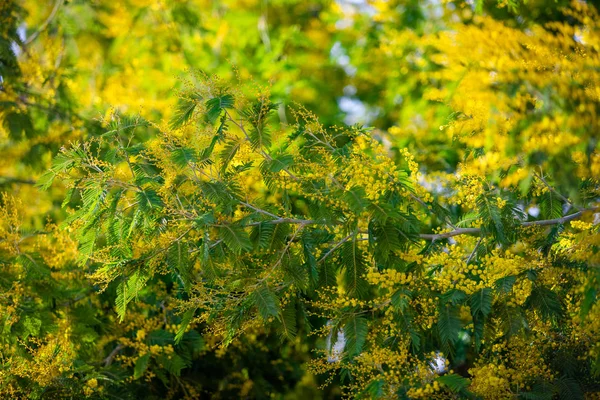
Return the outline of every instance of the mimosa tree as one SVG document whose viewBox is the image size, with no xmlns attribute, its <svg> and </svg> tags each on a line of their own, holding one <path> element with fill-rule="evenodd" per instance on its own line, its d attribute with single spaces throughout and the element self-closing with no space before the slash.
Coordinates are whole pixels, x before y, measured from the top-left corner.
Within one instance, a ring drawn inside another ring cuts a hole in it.
<svg viewBox="0 0 600 400">
<path fill-rule="evenodd" d="M 189 70 L 172 99 L 163 98 L 162 82 L 139 81 L 150 107 L 137 113 L 126 96 L 115 96 L 116 109 L 103 108 L 81 90 L 90 70 L 74 67 L 72 103 L 50 101 L 46 79 L 38 80 L 45 100 L 18 94 L 27 82 L 26 52 L 2 62 L 15 73 L 5 90 L 10 106 L 3 111 L 7 147 L 29 149 L 35 140 L 50 144 L 43 151 L 57 154 L 47 170 L 17 151 L 6 168 L 14 175 L 1 200 L 0 237 L 2 309 L 0 392 L 13 397 L 61 398 L 71 396 L 108 398 L 122 392 L 131 397 L 165 398 L 240 397 L 461 398 L 504 399 L 595 398 L 600 391 L 600 306 L 597 301 L 600 275 L 600 154 L 597 141 L 600 70 L 600 20 L 594 7 L 578 1 L 540 16 L 535 6 L 510 2 L 509 14 L 524 10 L 521 18 L 507 18 L 504 9 L 453 2 L 428 19 L 433 6 L 372 2 L 365 11 L 327 3 L 301 23 L 308 41 L 319 24 L 331 27 L 323 33 L 338 59 L 327 61 L 335 78 L 302 75 L 312 65 L 297 54 L 279 81 L 264 82 L 260 66 L 253 82 L 245 65 L 221 76 Z M 184 5 L 132 5 L 141 8 L 139 21 L 124 8 L 118 11 L 74 4 L 59 18 L 125 16 L 163 45 L 159 27 L 148 27 L 148 15 L 163 16 L 186 32 L 200 23 Z M 371 110 L 372 127 L 342 124 L 334 97 L 351 98 Z M 167 74 L 156 53 L 133 46 L 149 70 Z M 222 14 L 224 22 L 256 18 L 255 6 L 242 4 L 237 12 Z M 223 33 L 220 42 L 241 58 L 246 45 Z M 306 93 L 323 93 L 323 97 L 296 98 L 293 80 L 299 76 Z M 66 122 L 77 128 L 66 137 L 45 133 Z M 118 38 L 123 32 L 107 20 L 102 35 Z M 281 37 L 272 40 L 260 23 L 257 35 L 273 49 Z M 28 40 L 13 36 L 18 26 L 13 20 L 8 43 Z M 361 35 L 361 26 L 371 32 L 363 42 L 347 40 Z M 108 80 L 134 71 L 118 66 Z M 281 16 L 278 32 L 292 30 Z M 33 173 L 35 187 L 18 173 Z M 371 82 L 381 97 L 364 92 Z M 315 47 L 315 60 L 329 55 Z M 31 111 L 42 106 L 56 115 Z M 92 34 L 76 33 L 76 42 Z"/>
</svg>

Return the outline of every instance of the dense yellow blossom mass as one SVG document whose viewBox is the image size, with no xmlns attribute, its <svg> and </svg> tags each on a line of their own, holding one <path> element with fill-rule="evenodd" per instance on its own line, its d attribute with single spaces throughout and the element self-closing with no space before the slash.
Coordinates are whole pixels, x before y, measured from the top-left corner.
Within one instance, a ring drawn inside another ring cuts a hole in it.
<svg viewBox="0 0 600 400">
<path fill-rule="evenodd" d="M 375 398 L 388 399 L 594 399 L 600 396 L 600 16 L 594 1 L 419 1 L 182 0 L 64 1 L 4 0 L 0 10 L 0 398 L 297 399 Z"/>
</svg>

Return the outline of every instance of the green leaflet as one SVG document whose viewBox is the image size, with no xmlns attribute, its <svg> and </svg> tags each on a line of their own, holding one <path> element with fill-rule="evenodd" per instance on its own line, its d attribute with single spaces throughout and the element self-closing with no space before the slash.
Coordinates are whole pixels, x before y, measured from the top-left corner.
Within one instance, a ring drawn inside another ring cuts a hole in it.
<svg viewBox="0 0 600 400">
<path fill-rule="evenodd" d="M 543 193 L 540 199 L 540 216 L 544 219 L 551 219 L 558 218 L 562 217 L 563 213 L 563 203 L 552 191 L 548 191 Z"/>
<path fill-rule="evenodd" d="M 175 343 L 175 344 L 179 344 L 183 338 L 188 327 L 192 320 L 193 320 L 196 309 L 194 308 L 188 310 L 184 313 L 178 330 L 174 339 Z"/>
<path fill-rule="evenodd" d="M 485 288 L 476 292 L 471 295 L 470 300 L 471 310 L 473 314 L 480 313 L 485 317 L 492 311 L 492 307 L 493 296 L 491 288 Z"/>
<path fill-rule="evenodd" d="M 121 322 L 122 322 L 126 312 L 127 306 L 139 293 L 145 285 L 147 277 L 137 270 L 128 278 L 123 280 L 117 287 L 117 295 L 115 300 L 117 313 Z"/>
<path fill-rule="evenodd" d="M 143 212 L 146 213 L 152 212 L 150 211 L 161 209 L 164 205 L 163 201 L 155 190 L 151 189 L 144 189 L 136 192 L 136 199 L 138 202 L 139 209 Z"/>
<path fill-rule="evenodd" d="M 498 310 L 494 312 L 501 317 L 500 323 L 500 327 L 505 337 L 509 338 L 527 327 L 527 321 L 524 315 L 523 310 L 519 307 L 512 307 L 504 305 L 498 308 Z"/>
<path fill-rule="evenodd" d="M 366 197 L 365 189 L 359 186 L 354 186 L 345 192 L 343 196 L 344 201 L 348 204 L 353 212 L 360 214 L 370 203 Z"/>
<path fill-rule="evenodd" d="M 388 220 L 384 225 L 373 224 L 370 230 L 370 236 L 369 238 L 370 242 L 374 244 L 375 250 L 375 255 L 377 260 L 383 263 L 387 262 L 390 256 L 393 251 L 402 249 L 402 242 L 400 238 L 400 234 L 398 229 L 394 223 Z"/>
<path fill-rule="evenodd" d="M 363 391 L 362 395 L 368 395 L 368 398 L 375 399 L 384 397 L 385 379 L 376 379 L 368 384 L 364 391 Z"/>
<path fill-rule="evenodd" d="M 552 400 L 554 397 L 554 393 L 555 389 L 554 386 L 547 382 L 536 383 L 536 384 L 532 386 L 532 390 L 530 391 L 520 393 L 518 398 L 528 400 Z"/>
<path fill-rule="evenodd" d="M 190 148 L 184 147 L 179 147 L 171 151 L 171 161 L 176 165 L 180 167 L 184 167 L 190 163 L 197 163 L 199 160 L 195 150 Z"/>
<path fill-rule="evenodd" d="M 557 389 L 560 399 L 578 400 L 582 400 L 585 398 L 581 387 L 579 383 L 574 378 L 563 376 L 555 380 L 554 384 Z"/>
<path fill-rule="evenodd" d="M 170 129 L 176 129 L 181 127 L 189 122 L 197 105 L 198 98 L 192 97 L 183 97 L 185 98 L 180 98 L 177 104 L 176 111 L 169 123 Z"/>
<path fill-rule="evenodd" d="M 221 173 L 224 173 L 231 162 L 235 157 L 243 142 L 243 139 L 237 139 L 226 142 L 224 147 L 220 154 L 221 162 Z"/>
<path fill-rule="evenodd" d="M 280 311 L 279 300 L 275 294 L 265 285 L 263 285 L 254 290 L 250 296 L 251 301 L 257 308 L 261 317 L 265 320 L 271 317 L 277 317 Z"/>
<path fill-rule="evenodd" d="M 368 330 L 368 324 L 367 319 L 361 316 L 352 315 L 345 323 L 344 328 L 344 335 L 346 342 L 345 349 L 349 357 L 353 357 L 361 353 L 363 347 L 366 341 Z"/>
<path fill-rule="evenodd" d="M 485 233 L 490 234 L 500 243 L 507 243 L 508 240 L 506 236 L 505 229 L 502 218 L 502 213 L 495 200 L 489 198 L 485 195 L 481 195 L 477 200 L 477 204 L 480 216 L 486 224 L 481 228 Z"/>
<path fill-rule="evenodd" d="M 42 175 L 38 180 L 36 186 L 43 190 L 47 190 L 51 185 L 58 174 L 66 172 L 78 165 L 85 157 L 85 153 L 78 147 L 73 147 L 72 149 L 63 151 L 56 156 L 53 160 L 51 168 Z"/>
<path fill-rule="evenodd" d="M 263 162 L 264 164 L 260 167 L 265 171 L 267 171 L 272 173 L 276 173 L 286 169 L 293 165 L 294 159 L 292 155 L 286 154 L 279 154 L 271 159 L 267 159 Z"/>
<path fill-rule="evenodd" d="M 163 346 L 175 343 L 174 342 L 174 335 L 170 332 L 163 329 L 158 329 L 149 333 L 147 338 L 147 342 L 151 345 L 156 345 Z"/>
<path fill-rule="evenodd" d="M 188 288 L 191 280 L 191 268 L 192 266 L 189 257 L 189 245 L 181 240 L 179 240 L 172 244 L 167 253 L 167 265 L 172 270 L 180 277 L 185 287 Z"/>
<path fill-rule="evenodd" d="M 178 353 L 173 353 L 167 356 L 162 354 L 158 359 L 159 364 L 171 374 L 178 377 L 181 375 L 181 370 L 189 366 L 189 365 Z"/>
<path fill-rule="evenodd" d="M 230 94 L 223 94 L 225 95 L 218 96 L 211 99 L 206 102 L 206 116 L 209 122 L 213 123 L 221 116 L 221 112 L 225 109 L 233 108 L 234 102 L 234 97 Z"/>
<path fill-rule="evenodd" d="M 51 277 L 51 270 L 44 263 L 42 259 L 40 259 L 39 254 L 19 254 L 15 259 L 15 261 L 23 266 L 28 276 L 38 278 L 46 278 L 46 279 Z"/>
<path fill-rule="evenodd" d="M 106 138 L 117 137 L 121 136 L 127 138 L 133 136 L 135 129 L 139 127 L 146 127 L 150 125 L 149 122 L 144 119 L 139 115 L 122 115 L 115 112 L 112 116 L 110 121 L 107 127 L 109 130 L 102 134 L 101 137 Z"/>
<path fill-rule="evenodd" d="M 230 250 L 239 255 L 242 251 L 249 251 L 253 249 L 252 243 L 248 234 L 243 227 L 232 224 L 227 225 L 223 225 L 219 226 L 219 232 L 221 237 Z"/>
<path fill-rule="evenodd" d="M 256 248 L 263 249 L 269 249 L 274 230 L 278 225 L 267 222 L 261 222 L 252 228 L 250 238 Z"/>
<path fill-rule="evenodd" d="M 516 276 L 507 276 L 497 280 L 495 283 L 495 288 L 496 292 L 503 294 L 509 294 L 516 281 Z"/>
<path fill-rule="evenodd" d="M 147 353 L 142 356 L 138 358 L 135 364 L 134 370 L 134 374 L 133 379 L 136 380 L 142 377 L 145 372 L 148 368 L 150 360 L 150 353 Z"/>
<path fill-rule="evenodd" d="M 439 311 L 439 315 L 437 325 L 437 329 L 443 348 L 448 354 L 458 339 L 458 336 L 462 326 L 461 322 L 459 318 L 457 308 L 449 306 L 444 306 Z"/>
<path fill-rule="evenodd" d="M 544 320 L 550 320 L 555 321 L 563 317 L 564 313 L 562 302 L 556 293 L 547 287 L 533 284 L 535 285 L 525 303 L 525 307 L 531 309 L 536 310 Z"/>
<path fill-rule="evenodd" d="M 437 377 L 436 380 L 442 384 L 447 387 L 453 392 L 458 393 L 466 389 L 470 385 L 470 380 L 459 375 L 455 374 L 448 374 L 441 376 Z"/>
<path fill-rule="evenodd" d="M 249 134 L 250 141 L 253 147 L 257 149 L 270 148 L 271 144 L 271 135 L 266 123 L 270 113 L 277 108 L 277 104 L 273 103 L 267 98 L 262 97 L 241 113 L 250 124 L 251 128 Z"/>
<path fill-rule="evenodd" d="M 355 236 L 353 239 L 348 241 L 342 245 L 341 252 L 342 257 L 341 257 L 344 268 L 344 282 L 346 290 L 350 296 L 359 297 L 364 297 L 368 292 L 369 287 L 363 275 L 366 273 L 366 264 L 363 253 L 358 247 L 358 243 Z"/>
<path fill-rule="evenodd" d="M 297 334 L 297 318 L 296 311 L 295 302 L 292 302 L 282 309 L 279 315 L 278 322 L 278 326 L 280 334 L 283 339 L 291 340 L 295 338 Z"/>
</svg>

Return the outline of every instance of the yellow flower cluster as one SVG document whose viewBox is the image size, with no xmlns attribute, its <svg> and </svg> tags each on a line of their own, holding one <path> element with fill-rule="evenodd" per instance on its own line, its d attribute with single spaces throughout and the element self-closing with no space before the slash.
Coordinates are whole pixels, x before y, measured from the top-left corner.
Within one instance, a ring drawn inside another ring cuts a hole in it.
<svg viewBox="0 0 600 400">
<path fill-rule="evenodd" d="M 102 387 L 98 385 L 98 381 L 96 378 L 92 378 L 88 380 L 84 386 L 83 391 L 86 396 L 92 396 L 96 391 L 101 392 L 103 388 Z"/>
<path fill-rule="evenodd" d="M 441 266 L 434 276 L 434 283 L 436 288 L 443 293 L 453 289 L 461 290 L 468 294 L 471 294 L 484 287 L 484 283 L 474 278 L 483 273 L 483 269 L 475 264 L 466 264 L 464 250 L 461 246 L 449 246 L 449 253 L 444 252 L 433 254 L 425 260 L 425 264 L 431 267 Z"/>
<path fill-rule="evenodd" d="M 378 287 L 384 289 L 392 290 L 396 285 L 408 285 L 413 284 L 417 282 L 416 277 L 411 273 L 406 274 L 393 269 L 386 269 L 379 272 L 373 269 L 366 274 L 366 278 L 369 283 Z"/>
<path fill-rule="evenodd" d="M 513 254 L 507 250 L 503 251 L 498 249 L 495 249 L 481 260 L 482 264 L 480 275 L 485 287 L 492 287 L 498 279 L 508 276 L 515 276 L 527 269 L 528 267 L 526 260 L 519 256 Z"/>
<path fill-rule="evenodd" d="M 476 199 L 485 192 L 484 182 L 481 176 L 477 175 L 473 175 L 465 172 L 465 165 L 461 163 L 461 167 L 459 170 L 460 178 L 455 183 L 456 194 L 449 200 L 459 205 L 463 205 L 467 208 L 472 209 L 476 208 Z"/>
<path fill-rule="evenodd" d="M 376 200 L 396 181 L 397 167 L 393 161 L 386 153 L 382 145 L 378 143 L 374 140 L 361 135 L 356 138 L 356 147 L 349 162 L 342 174 L 348 177 L 346 184 L 348 188 L 355 186 L 364 187 L 367 198 L 372 200 Z M 367 155 L 371 152 L 372 156 Z"/>
<path fill-rule="evenodd" d="M 433 383 L 426 383 L 425 387 L 417 388 L 411 388 L 407 393 L 410 398 L 421 399 L 428 399 L 445 398 L 445 396 L 441 397 L 435 395 L 440 392 L 440 386 L 438 381 L 433 381 Z"/>
<path fill-rule="evenodd" d="M 510 389 L 510 381 L 508 371 L 505 365 L 496 362 L 480 365 L 475 365 L 477 366 L 468 370 L 472 378 L 469 389 L 486 400 L 493 400 L 512 399 L 513 395 Z"/>
<path fill-rule="evenodd" d="M 63 320 L 60 325 L 63 329 L 60 334 L 49 334 L 44 338 L 29 338 L 30 345 L 22 344 L 22 348 L 18 350 L 14 348 L 9 349 L 9 354 L 2 354 L 3 358 L 8 361 L 11 366 L 10 373 L 15 376 L 29 379 L 42 387 L 46 387 L 50 385 L 62 376 L 70 374 L 73 367 L 73 362 L 76 357 L 76 345 L 70 341 L 71 328 Z M 29 358 L 18 356 L 21 351 L 25 351 L 29 353 L 31 357 Z M 0 375 L 0 381 L 7 381 Z"/>
<path fill-rule="evenodd" d="M 539 326 L 529 338 L 521 337 L 515 337 L 508 341 L 502 341 L 491 346 L 492 352 L 498 355 L 488 358 L 482 356 L 469 371 L 473 378 L 469 389 L 486 399 L 505 399 L 513 398 L 512 393 L 531 390 L 532 383 L 537 379 L 543 379 L 549 381 L 554 380 L 554 375 L 544 359 L 543 353 L 549 348 L 547 344 L 548 333 L 539 329 Z"/>
<path fill-rule="evenodd" d="M 592 223 L 586 222 L 579 220 L 574 220 L 570 222 L 571 227 L 578 230 L 583 231 L 588 231 L 592 229 L 593 225 Z"/>
<path fill-rule="evenodd" d="M 22 206 L 21 201 L 5 193 L 1 193 L 0 198 L 0 251 L 6 251 L 10 255 L 15 255 L 19 253 L 19 243 L 21 240 L 21 234 L 19 230 L 21 223 L 19 212 Z"/>
</svg>

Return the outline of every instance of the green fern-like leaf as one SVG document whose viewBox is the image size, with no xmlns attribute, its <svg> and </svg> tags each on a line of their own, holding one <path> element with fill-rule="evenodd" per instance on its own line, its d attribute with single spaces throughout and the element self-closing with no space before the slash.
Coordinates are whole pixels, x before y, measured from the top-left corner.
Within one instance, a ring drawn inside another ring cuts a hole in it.
<svg viewBox="0 0 600 400">
<path fill-rule="evenodd" d="M 477 313 L 481 313 L 484 317 L 488 315 L 491 311 L 492 307 L 492 303 L 493 297 L 491 288 L 484 288 L 472 294 L 470 299 L 471 309 L 473 314 Z"/>
<path fill-rule="evenodd" d="M 461 327 L 461 322 L 456 309 L 450 306 L 444 306 L 439 312 L 439 316 L 437 324 L 437 329 L 442 344 L 446 349 L 450 350 L 458 338 Z"/>
<path fill-rule="evenodd" d="M 144 213 L 148 213 L 154 210 L 161 209 L 164 205 L 163 201 L 156 191 L 148 188 L 140 191 L 136 192 L 136 199 L 138 202 L 139 209 Z"/>
<path fill-rule="evenodd" d="M 554 391 L 555 389 L 551 383 L 545 382 L 540 382 L 532 385 L 531 391 L 523 392 L 519 394 L 518 398 L 522 399 L 531 400 L 552 400 L 554 397 Z"/>
<path fill-rule="evenodd" d="M 276 225 L 268 222 L 261 222 L 252 228 L 252 231 L 250 237 L 256 248 L 265 249 L 269 248 L 274 229 L 275 229 Z"/>
<path fill-rule="evenodd" d="M 171 129 L 175 129 L 179 128 L 189 122 L 192 117 L 197 104 L 198 99 L 192 96 L 179 99 L 174 116 L 172 118 L 169 125 Z"/>
<path fill-rule="evenodd" d="M 185 147 L 181 147 L 175 149 L 171 151 L 171 161 L 179 167 L 185 167 L 190 163 L 194 163 L 198 162 L 198 158 L 196 153 L 193 149 Z"/>
<path fill-rule="evenodd" d="M 546 320 L 555 320 L 559 319 L 563 316 L 564 312 L 562 303 L 556 292 L 544 286 L 535 286 L 532 290 L 530 295 L 525 302 L 525 307 L 528 308 L 533 309 L 539 312 L 541 317 Z"/>
<path fill-rule="evenodd" d="M 219 232 L 221 237 L 230 250 L 239 255 L 242 251 L 248 251 L 252 250 L 252 243 L 248 234 L 242 227 L 234 224 L 229 224 L 227 225 L 221 225 L 219 228 Z"/>
<path fill-rule="evenodd" d="M 436 378 L 437 381 L 445 386 L 453 392 L 458 393 L 466 389 L 470 385 L 470 380 L 459 375 L 455 374 L 445 374 L 447 375 L 440 376 Z"/>
<path fill-rule="evenodd" d="M 147 353 L 142 356 L 138 358 L 135 364 L 134 369 L 134 374 L 133 379 L 136 380 L 142 377 L 148 368 L 150 360 L 150 353 Z"/>
<path fill-rule="evenodd" d="M 206 102 L 206 115 L 209 122 L 213 123 L 220 117 L 223 110 L 232 108 L 234 104 L 234 97 L 230 94 L 223 94 L 225 95 L 218 96 L 211 99 Z"/>
<path fill-rule="evenodd" d="M 186 311 L 183 315 L 179 328 L 175 336 L 174 340 L 175 344 L 179 344 L 185 334 L 188 327 L 192 320 L 193 320 L 196 309 L 194 308 L 195 309 L 190 309 Z"/>
<path fill-rule="evenodd" d="M 357 214 L 360 214 L 369 204 L 364 188 L 358 186 L 354 186 L 345 192 L 343 196 L 343 200 L 348 204 L 351 210 Z"/>
<path fill-rule="evenodd" d="M 277 104 L 272 103 L 268 98 L 261 98 L 244 111 L 243 114 L 247 121 L 250 123 L 251 127 L 249 134 L 251 145 L 252 143 L 253 148 L 269 148 L 271 145 L 271 134 L 266 124 L 267 118 L 271 112 L 277 108 Z"/>
<path fill-rule="evenodd" d="M 270 250 L 277 250 L 281 248 L 286 245 L 288 235 L 290 231 L 290 226 L 287 224 L 275 224 L 269 239 L 267 248 Z"/>
<path fill-rule="evenodd" d="M 263 167 L 264 170 L 267 170 L 272 173 L 276 173 L 280 171 L 288 168 L 294 163 L 294 159 L 292 155 L 288 154 L 280 154 L 275 157 L 269 160 L 265 160 L 265 164 Z"/>
<path fill-rule="evenodd" d="M 222 173 L 226 171 L 229 164 L 234 159 L 242 144 L 244 140 L 236 139 L 226 142 L 224 147 L 220 154 L 221 164 L 221 171 Z"/>
<path fill-rule="evenodd" d="M 127 306 L 139 293 L 145 285 L 147 278 L 138 270 L 133 273 L 127 280 L 123 280 L 117 287 L 116 308 L 120 321 L 123 321 L 126 311 Z"/>
<path fill-rule="evenodd" d="M 175 376 L 181 376 L 181 370 L 189 366 L 189 365 L 181 356 L 176 353 L 171 353 L 169 356 L 165 355 L 161 356 L 158 360 L 161 366 L 165 369 L 171 374 Z"/>
<path fill-rule="evenodd" d="M 189 260 L 189 246 L 184 241 L 179 240 L 171 246 L 167 252 L 167 264 L 170 269 L 178 274 L 183 282 L 185 287 L 189 286 L 191 279 L 191 266 Z"/>
<path fill-rule="evenodd" d="M 393 222 L 388 220 L 385 225 L 373 224 L 371 225 L 369 241 L 375 246 L 375 255 L 377 259 L 384 263 L 387 262 L 392 251 L 399 250 L 403 248 L 399 230 Z"/>
<path fill-rule="evenodd" d="M 252 293 L 250 297 L 252 302 L 257 308 L 261 317 L 265 320 L 271 317 L 277 317 L 280 311 L 279 300 L 275 294 L 267 286 L 263 285 L 258 288 Z"/>
<path fill-rule="evenodd" d="M 540 214 L 543 219 L 551 219 L 558 218 L 562 217 L 563 211 L 563 203 L 552 191 L 548 191 L 541 195 L 540 202 Z"/>
<path fill-rule="evenodd" d="M 279 318 L 279 330 L 282 338 L 286 339 L 291 340 L 295 338 L 297 334 L 297 324 L 296 309 L 294 303 L 291 303 L 281 310 Z"/>
<path fill-rule="evenodd" d="M 485 195 L 481 195 L 477 200 L 477 205 L 479 212 L 480 218 L 484 221 L 484 225 L 482 227 L 484 234 L 490 234 L 499 242 L 504 244 L 508 242 L 502 218 L 502 212 L 495 200 Z"/>
<path fill-rule="evenodd" d="M 580 385 L 575 379 L 563 376 L 555 380 L 555 386 L 557 389 L 560 399 L 579 400 L 584 400 L 584 394 Z"/>
<path fill-rule="evenodd" d="M 344 281 L 347 292 L 350 296 L 361 297 L 366 296 L 368 289 L 368 285 L 363 276 L 366 270 L 366 264 L 362 252 L 359 248 L 355 236 L 354 239 L 343 244 L 341 250 L 342 258 L 342 262 L 344 266 Z"/>
<path fill-rule="evenodd" d="M 495 289 L 498 293 L 505 294 L 509 294 L 516 281 L 516 276 L 507 276 L 497 280 L 495 283 Z"/>
<path fill-rule="evenodd" d="M 344 328 L 344 336 L 346 341 L 345 345 L 345 349 L 349 357 L 353 357 L 360 354 L 366 341 L 368 330 L 368 324 L 367 319 L 361 316 L 353 315 L 346 321 Z"/>
</svg>

